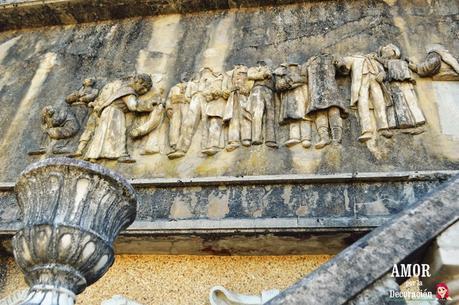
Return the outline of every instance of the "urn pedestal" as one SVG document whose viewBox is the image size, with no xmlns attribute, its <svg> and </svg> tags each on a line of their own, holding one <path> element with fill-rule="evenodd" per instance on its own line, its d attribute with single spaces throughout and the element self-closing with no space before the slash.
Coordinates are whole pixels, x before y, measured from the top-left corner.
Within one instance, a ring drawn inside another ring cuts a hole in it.
<svg viewBox="0 0 459 305">
<path fill-rule="evenodd" d="M 54 305 L 72 305 L 75 301 L 75 296 L 102 277 L 114 262 L 113 243 L 121 230 L 127 228 L 136 218 L 136 200 L 134 190 L 124 178 L 114 172 L 96 164 L 65 158 L 52 158 L 33 164 L 21 173 L 15 187 L 18 202 L 23 218 L 23 226 L 13 238 L 13 245 L 16 262 L 21 268 L 30 287 L 29 293 L 23 305 L 41 304 Z"/>
</svg>

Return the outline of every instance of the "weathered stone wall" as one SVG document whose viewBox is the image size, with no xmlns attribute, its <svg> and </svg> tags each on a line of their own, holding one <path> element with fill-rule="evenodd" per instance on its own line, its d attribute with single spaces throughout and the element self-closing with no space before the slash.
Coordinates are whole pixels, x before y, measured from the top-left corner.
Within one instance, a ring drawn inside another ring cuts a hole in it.
<svg viewBox="0 0 459 305">
<path fill-rule="evenodd" d="M 206 65 L 222 70 L 229 70 L 236 62 L 253 66 L 258 58 L 271 58 L 274 66 L 282 62 L 294 59 L 301 62 L 322 51 L 343 55 L 376 51 L 379 46 L 392 42 L 400 46 L 404 55 L 419 61 L 424 58 L 426 45 L 432 42 L 443 43 L 457 58 L 459 26 L 457 20 L 459 8 L 456 2 L 446 1 L 426 1 L 323 1 L 282 6 L 239 9 L 142 18 L 4 32 L 0 33 L 0 89 L 2 110 L 0 116 L 0 181 L 13 181 L 25 166 L 39 158 L 26 155 L 40 142 L 40 112 L 44 105 L 56 105 L 70 92 L 78 88 L 85 77 L 96 77 L 98 86 L 115 79 L 137 72 L 151 73 L 157 85 L 166 89 L 178 81 L 182 71 L 196 71 Z M 459 160 L 457 117 L 457 82 L 439 82 L 428 79 L 418 79 L 416 87 L 421 107 L 427 119 L 426 131 L 418 136 L 398 133 L 391 139 L 382 138 L 362 144 L 357 140 L 360 130 L 357 114 L 354 110 L 344 122 L 344 138 L 341 146 L 328 146 L 321 150 L 298 147 L 273 149 L 263 146 L 254 146 L 230 152 L 223 151 L 212 157 L 203 157 L 200 153 L 200 131 L 196 132 L 191 149 L 184 158 L 170 161 L 165 154 L 140 156 L 144 141 L 129 142 L 128 147 L 137 162 L 133 164 L 121 164 L 111 161 L 102 164 L 118 170 L 127 177 L 178 177 L 312 173 L 445 169 L 457 169 Z M 338 79 L 341 94 L 349 100 L 349 79 Z M 159 142 L 164 144 L 168 125 L 165 119 L 158 134 Z M 286 127 L 280 127 L 278 143 L 286 141 Z M 162 152 L 166 153 L 167 145 L 162 145 Z"/>
</svg>

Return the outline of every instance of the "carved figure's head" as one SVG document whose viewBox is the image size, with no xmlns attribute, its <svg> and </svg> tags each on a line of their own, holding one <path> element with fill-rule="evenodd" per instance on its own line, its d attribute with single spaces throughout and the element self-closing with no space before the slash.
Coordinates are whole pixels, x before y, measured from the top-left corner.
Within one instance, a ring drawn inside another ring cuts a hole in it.
<svg viewBox="0 0 459 305">
<path fill-rule="evenodd" d="M 449 297 L 449 290 L 446 284 L 444 283 L 440 283 L 436 285 L 436 295 L 438 299 L 448 299 Z"/>
<path fill-rule="evenodd" d="M 207 76 L 214 73 L 212 69 L 213 68 L 207 67 L 205 67 L 201 69 L 199 73 L 201 77 Z"/>
<path fill-rule="evenodd" d="M 83 81 L 83 86 L 87 87 L 91 87 L 94 86 L 95 82 L 95 80 L 91 78 L 88 78 Z"/>
<path fill-rule="evenodd" d="M 392 44 L 388 44 L 388 45 L 380 47 L 378 51 L 380 57 L 387 59 L 399 59 L 401 56 L 401 52 L 399 48 L 396 45 Z"/>
<path fill-rule="evenodd" d="M 188 72 L 183 72 L 181 75 L 181 79 L 180 77 L 181 82 L 185 83 L 190 81 L 192 77 L 192 73 Z"/>
<path fill-rule="evenodd" d="M 152 87 L 152 80 L 149 74 L 138 74 L 134 76 L 132 81 L 131 86 L 135 91 L 137 94 L 142 95 L 147 93 Z"/>
<path fill-rule="evenodd" d="M 257 65 L 262 67 L 271 66 L 272 66 L 272 62 L 271 59 L 267 58 L 263 59 L 261 59 L 257 61 Z"/>
</svg>

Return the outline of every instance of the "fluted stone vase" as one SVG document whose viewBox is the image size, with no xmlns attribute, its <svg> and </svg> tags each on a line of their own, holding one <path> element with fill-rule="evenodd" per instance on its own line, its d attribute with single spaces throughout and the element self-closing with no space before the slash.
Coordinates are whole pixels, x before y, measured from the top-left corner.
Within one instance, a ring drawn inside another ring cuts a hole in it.
<svg viewBox="0 0 459 305">
<path fill-rule="evenodd" d="M 54 305 L 70 305 L 75 303 L 75 296 L 102 277 L 114 262 L 113 243 L 121 230 L 126 228 L 134 221 L 136 214 L 136 200 L 133 188 L 123 177 L 99 165 L 67 158 L 52 158 L 31 165 L 21 174 L 16 184 L 17 200 L 23 216 L 23 226 L 13 238 L 14 253 L 16 261 L 21 268 L 30 287 L 29 293 L 23 305 L 39 304 Z"/>
</svg>

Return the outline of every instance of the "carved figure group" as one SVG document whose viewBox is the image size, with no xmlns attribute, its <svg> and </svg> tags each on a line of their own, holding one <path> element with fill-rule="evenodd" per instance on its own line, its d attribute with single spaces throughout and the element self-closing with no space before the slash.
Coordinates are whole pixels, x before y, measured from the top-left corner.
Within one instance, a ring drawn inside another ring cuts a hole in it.
<svg viewBox="0 0 459 305">
<path fill-rule="evenodd" d="M 359 141 L 365 142 L 379 135 L 388 138 L 392 138 L 394 128 L 413 135 L 425 131 L 419 127 L 427 122 L 419 105 L 412 71 L 423 77 L 445 80 L 459 80 L 459 62 L 441 45 L 428 46 L 426 59 L 418 64 L 407 58 L 402 57 L 401 50 L 392 43 L 379 48 L 377 52 L 364 55 L 337 56 L 329 54 L 319 54 L 302 63 L 293 62 L 283 63 L 274 68 L 270 67 L 268 59 L 258 61 L 252 68 L 238 63 L 228 72 L 215 71 L 210 67 L 204 67 L 197 74 L 183 73 L 179 82 L 169 90 L 167 97 L 163 99 L 162 92 L 153 94 L 159 88 L 152 88 L 152 81 L 149 75 L 141 74 L 107 83 L 99 91 L 94 88 L 95 80 L 85 79 L 81 88 L 68 96 L 59 107 L 47 106 L 42 111 L 43 135 L 40 148 L 28 154 L 42 154 L 50 150 L 55 154 L 64 153 L 94 161 L 98 159 L 113 159 L 119 162 L 135 162 L 128 153 L 127 142 L 128 136 L 134 139 L 146 137 L 142 154 L 154 154 L 160 152 L 157 136 L 152 135 L 164 120 L 169 126 L 167 137 L 169 145 L 168 158 L 175 159 L 185 156 L 199 127 L 201 135 L 201 153 L 211 156 L 224 149 L 230 152 L 242 146 L 265 145 L 272 148 L 278 148 L 278 125 L 288 125 L 288 137 L 283 144 L 288 147 L 300 144 L 306 149 L 313 146 L 318 150 L 330 144 L 340 145 L 344 132 L 343 121 L 349 116 L 349 109 L 356 109 L 361 129 Z M 346 101 L 340 92 L 336 79 L 350 75 L 350 102 Z M 129 111 L 145 119 L 127 127 L 126 115 Z M 76 151 L 71 143 L 79 134 L 79 143 Z M 312 137 L 315 129 L 318 136 Z"/>
</svg>

